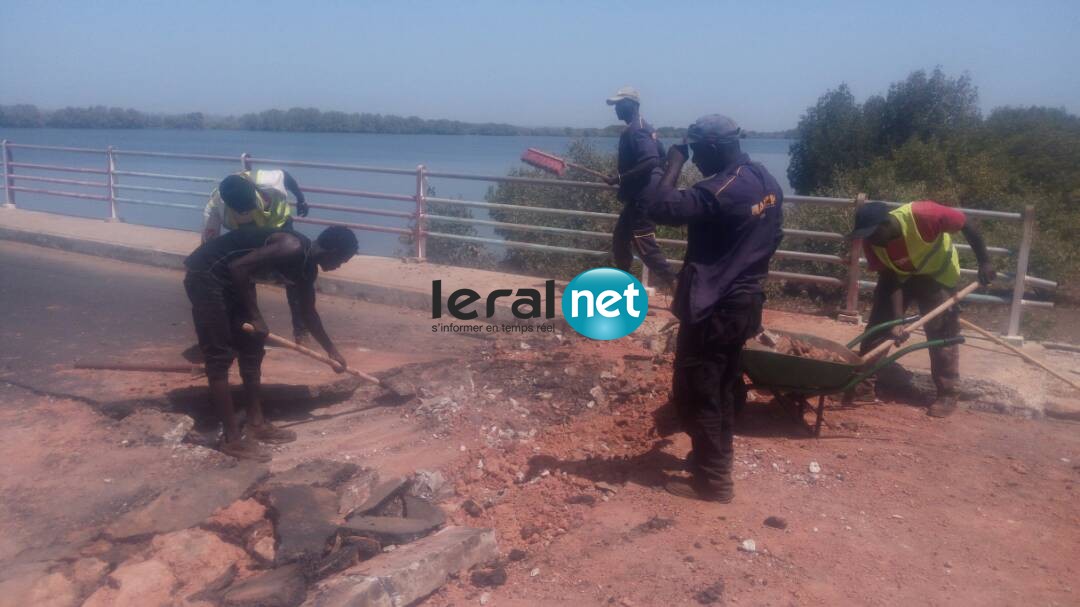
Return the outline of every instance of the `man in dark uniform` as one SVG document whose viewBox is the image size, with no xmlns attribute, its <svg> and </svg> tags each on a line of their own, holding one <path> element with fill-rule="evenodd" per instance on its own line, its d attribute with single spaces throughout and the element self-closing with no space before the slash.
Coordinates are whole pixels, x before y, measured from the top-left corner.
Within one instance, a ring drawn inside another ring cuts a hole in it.
<svg viewBox="0 0 1080 607">
<path fill-rule="evenodd" d="M 634 88 L 624 87 L 612 97 L 607 99 L 607 103 L 614 106 L 618 118 L 628 124 L 619 137 L 617 173 L 604 180 L 610 185 L 618 185 L 617 198 L 625 204 L 613 232 L 612 253 L 616 267 L 624 271 L 630 271 L 635 250 L 643 264 L 650 269 L 665 288 L 673 290 L 676 275 L 656 241 L 655 233 L 656 227 L 641 210 L 640 197 L 654 173 L 659 171 L 663 149 L 652 126 L 640 116 L 640 96 Z"/>
<path fill-rule="evenodd" d="M 672 398 L 683 430 L 691 436 L 692 449 L 687 461 L 692 479 L 668 481 L 665 490 L 680 496 L 725 503 L 734 498 L 732 474 L 734 404 L 742 379 L 740 357 L 744 342 L 760 330 L 764 295 L 761 282 L 767 276 L 769 261 L 781 242 L 783 192 L 763 165 L 753 162 L 739 147 L 740 128 L 729 118 L 717 114 L 702 117 L 687 129 L 688 144 L 672 146 L 667 155 L 668 166 L 661 179 L 651 182 L 644 195 L 644 208 L 651 219 L 663 225 L 687 225 L 687 249 L 672 310 L 680 321 L 676 350 Z M 676 189 L 677 180 L 691 149 L 694 163 L 706 178 L 685 190 Z"/>
<path fill-rule="evenodd" d="M 195 329 L 204 359 L 211 399 L 224 427 L 221 451 L 238 458 L 269 461 L 269 453 L 255 441 L 281 443 L 295 440 L 295 433 L 272 426 L 264 419 L 260 399 L 261 364 L 265 354 L 264 343 L 268 328 L 257 305 L 254 275 L 268 273 L 278 275 L 297 302 L 305 324 L 314 338 L 339 365 L 338 373 L 345 369 L 347 363 L 327 335 L 315 306 L 315 281 L 320 267 L 325 271 L 335 270 L 354 256 L 359 246 L 355 234 L 344 226 L 330 226 L 313 242 L 300 233 L 270 228 L 255 228 L 233 231 L 204 243 L 185 260 L 187 271 L 184 284 L 191 303 Z M 242 438 L 227 379 L 233 358 L 237 359 L 247 402 L 247 439 Z M 256 329 L 253 335 L 242 330 L 242 323 L 251 323 Z"/>
</svg>

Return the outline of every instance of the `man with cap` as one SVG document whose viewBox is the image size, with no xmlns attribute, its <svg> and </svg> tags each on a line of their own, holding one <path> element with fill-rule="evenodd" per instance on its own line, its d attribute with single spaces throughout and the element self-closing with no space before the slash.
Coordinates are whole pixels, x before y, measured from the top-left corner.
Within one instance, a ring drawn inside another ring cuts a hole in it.
<svg viewBox="0 0 1080 607">
<path fill-rule="evenodd" d="M 975 254 L 978 264 L 978 280 L 985 285 L 991 284 L 996 275 L 981 234 L 963 212 L 931 201 L 916 201 L 891 210 L 884 202 L 870 202 L 857 209 L 854 229 L 848 237 L 853 240 L 862 239 L 869 269 L 877 271 L 879 275 L 868 325 L 872 326 L 902 317 L 913 300 L 922 314 L 929 312 L 954 294 L 960 275 L 960 265 L 952 234 L 962 232 Z M 957 409 L 957 382 L 959 375 L 959 346 L 930 349 L 931 372 L 937 391 L 937 399 L 927 411 L 933 417 L 946 417 Z M 943 339 L 959 335 L 959 309 L 955 306 L 923 327 L 929 339 Z M 880 338 L 866 340 L 861 345 L 861 353 L 865 353 L 891 336 L 883 334 Z M 899 326 L 894 328 L 891 337 L 901 342 L 906 336 Z"/>
<path fill-rule="evenodd" d="M 671 146 L 667 155 L 667 167 L 661 178 L 653 181 L 643 194 L 643 207 L 651 219 L 663 225 L 687 225 L 687 247 L 672 308 L 680 323 L 676 346 L 672 400 L 683 430 L 690 435 L 692 449 L 687 461 L 691 480 L 673 479 L 664 488 L 674 495 L 727 504 L 734 496 L 732 473 L 734 407 L 742 386 L 740 356 L 745 341 L 760 331 L 764 294 L 761 283 L 767 277 L 769 262 L 781 240 L 783 190 L 765 167 L 741 151 L 739 141 L 741 131 L 734 121 L 722 115 L 708 115 L 697 120 L 687 131 L 687 143 Z M 691 150 L 694 164 L 706 177 L 686 190 L 677 189 L 676 183 Z"/>
<path fill-rule="evenodd" d="M 618 118 L 627 124 L 620 136 L 618 147 L 617 172 L 604 180 L 610 185 L 618 186 L 617 198 L 625 204 L 613 231 L 612 255 L 617 268 L 629 272 L 633 261 L 633 252 L 636 251 L 643 264 L 650 269 L 665 288 L 674 289 L 675 274 L 655 238 L 655 224 L 648 219 L 640 209 L 640 196 L 655 172 L 659 173 L 663 148 L 652 126 L 640 116 L 640 97 L 637 91 L 631 87 L 625 87 L 618 90 L 614 96 L 607 99 L 607 103 L 614 106 Z"/>
</svg>

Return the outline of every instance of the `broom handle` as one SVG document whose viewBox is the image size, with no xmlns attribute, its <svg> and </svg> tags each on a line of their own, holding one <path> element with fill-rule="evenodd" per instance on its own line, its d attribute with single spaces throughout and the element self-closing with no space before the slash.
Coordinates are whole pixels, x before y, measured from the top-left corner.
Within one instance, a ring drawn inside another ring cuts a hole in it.
<svg viewBox="0 0 1080 607">
<path fill-rule="evenodd" d="M 961 300 L 979 287 L 979 282 L 973 282 L 952 296 L 928 313 L 924 315 L 917 321 L 904 327 L 903 331 L 905 335 L 909 335 L 916 330 L 920 328 L 955 305 Z M 881 354 L 889 350 L 894 345 L 894 340 L 888 339 L 861 357 L 863 363 L 869 362 Z"/>
<path fill-rule="evenodd" d="M 563 160 L 566 165 L 570 167 L 578 170 L 598 177 L 602 179 L 606 179 L 607 175 L 584 166 L 569 161 Z"/>
<path fill-rule="evenodd" d="M 981 327 L 964 319 L 960 319 L 960 323 L 964 326 L 980 334 L 1017 355 L 1026 361 L 1041 368 L 1056 378 L 1061 380 L 1068 384 L 1076 390 L 1080 390 L 1080 385 L 1065 377 L 1049 367 L 1045 364 L 1004 341 Z"/>
<path fill-rule="evenodd" d="M 335 369 L 342 366 L 339 363 L 322 354 L 288 340 L 272 333 L 265 335 L 268 342 L 290 349 L 326 364 Z M 345 366 L 343 370 L 345 372 L 375 384 L 382 384 L 379 379 L 363 372 Z M 242 327 L 245 332 L 250 333 L 254 333 L 256 328 L 250 323 L 243 323 Z"/>
</svg>

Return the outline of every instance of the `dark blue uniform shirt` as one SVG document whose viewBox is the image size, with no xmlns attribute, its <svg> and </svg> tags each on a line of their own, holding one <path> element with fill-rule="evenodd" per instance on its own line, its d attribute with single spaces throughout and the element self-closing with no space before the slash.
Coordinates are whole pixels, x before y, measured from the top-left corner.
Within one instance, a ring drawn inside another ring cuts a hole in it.
<svg viewBox="0 0 1080 607">
<path fill-rule="evenodd" d="M 685 190 L 661 187 L 655 177 L 641 197 L 650 219 L 662 224 L 688 226 L 687 249 L 679 279 L 673 310 L 679 319 L 694 324 L 709 317 L 717 303 L 740 295 L 762 293 L 761 281 L 767 276 L 769 261 L 782 239 L 782 208 L 783 194 L 777 182 L 761 164 L 752 162 L 745 153 L 726 171 L 703 180 Z"/>
<path fill-rule="evenodd" d="M 659 167 L 661 160 L 661 145 L 652 126 L 639 116 L 632 121 L 624 129 L 619 138 L 617 170 L 620 175 L 627 172 L 646 161 L 653 160 Z M 645 188 L 649 184 L 650 176 L 647 172 L 636 177 L 624 179 L 619 183 L 617 198 L 624 203 L 631 203 Z"/>
</svg>

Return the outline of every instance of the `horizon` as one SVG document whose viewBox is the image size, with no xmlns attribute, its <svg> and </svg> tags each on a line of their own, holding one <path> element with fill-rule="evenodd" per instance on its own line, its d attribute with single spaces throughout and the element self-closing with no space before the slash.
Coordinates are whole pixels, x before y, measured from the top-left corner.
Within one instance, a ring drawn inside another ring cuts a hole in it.
<svg viewBox="0 0 1080 607">
<path fill-rule="evenodd" d="M 1074 33 L 1080 23 L 1080 3 L 1046 0 L 1022 7 L 920 2 L 898 8 L 829 1 L 808 11 L 799 6 L 753 7 L 692 2 L 678 10 L 638 2 L 617 10 L 598 6 L 474 4 L 464 8 L 430 4 L 323 5 L 304 9 L 280 1 L 141 6 L 110 0 L 98 3 L 7 2 L 0 25 L 0 78 L 5 84 L 0 104 L 28 103 L 44 108 L 103 105 L 170 114 L 197 112 L 220 117 L 295 107 L 532 127 L 602 128 L 614 123 L 614 114 L 603 100 L 621 86 L 632 85 L 642 91 L 644 116 L 655 125 L 680 127 L 707 113 L 728 113 L 749 131 L 783 131 L 794 127 L 805 110 L 827 91 L 847 82 L 860 103 L 917 69 L 942 68 L 950 77 L 968 73 L 978 88 L 984 114 L 996 107 L 1042 105 L 1080 113 L 1080 79 L 1065 78 L 1080 50 Z M 698 48 L 687 23 L 714 24 L 707 48 Z M 714 55 L 729 53 L 737 60 L 715 61 Z M 257 23 L 254 33 L 242 26 Z"/>
</svg>

